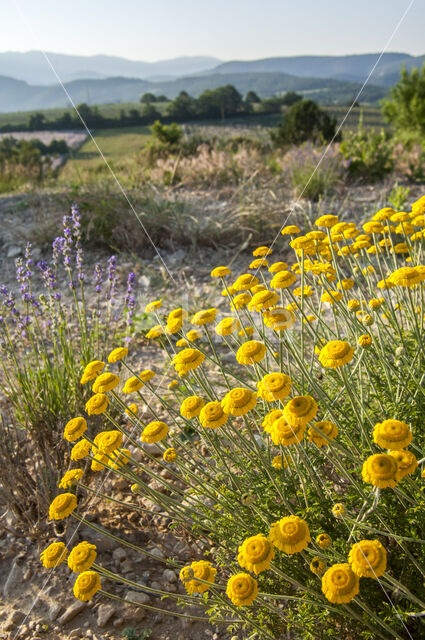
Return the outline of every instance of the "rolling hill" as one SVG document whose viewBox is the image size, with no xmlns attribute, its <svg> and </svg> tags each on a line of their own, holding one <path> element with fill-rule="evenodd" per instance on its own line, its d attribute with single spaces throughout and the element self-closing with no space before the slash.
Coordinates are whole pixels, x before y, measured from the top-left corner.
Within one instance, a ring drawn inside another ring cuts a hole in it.
<svg viewBox="0 0 425 640">
<path fill-rule="evenodd" d="M 182 89 L 196 97 L 205 90 L 232 83 L 244 95 L 250 90 L 255 90 L 262 98 L 290 91 L 296 91 L 321 103 L 339 105 L 348 103 L 355 97 L 361 85 L 357 83 L 318 78 L 301 78 L 282 73 L 258 72 L 255 73 L 240 73 L 218 74 L 179 78 L 175 80 L 155 83 L 135 78 L 113 77 L 102 79 L 80 79 L 65 83 L 66 89 L 76 104 L 85 102 L 91 105 L 98 104 L 126 102 L 138 102 L 142 94 L 148 91 L 158 95 L 164 94 L 171 98 L 175 98 Z M 8 112 L 70 106 L 67 96 L 59 85 L 54 86 L 30 85 L 23 81 L 0 75 L 0 112 Z M 362 94 L 361 101 L 373 105 L 386 94 L 386 90 L 369 84 Z"/>
</svg>

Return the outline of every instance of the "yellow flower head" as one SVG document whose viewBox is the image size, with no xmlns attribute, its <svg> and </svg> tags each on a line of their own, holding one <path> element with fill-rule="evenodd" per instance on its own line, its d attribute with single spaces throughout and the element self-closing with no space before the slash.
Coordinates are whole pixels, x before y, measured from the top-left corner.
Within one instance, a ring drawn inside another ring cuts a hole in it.
<svg viewBox="0 0 425 640">
<path fill-rule="evenodd" d="M 138 407 L 136 404 L 132 403 L 128 405 L 129 406 L 125 409 L 125 413 L 130 416 L 133 416 L 133 414 L 137 414 L 138 412 Z"/>
<path fill-rule="evenodd" d="M 211 323 L 214 321 L 217 314 L 217 308 L 211 308 L 209 309 L 200 311 L 195 314 L 191 320 L 192 324 L 200 326 Z"/>
<path fill-rule="evenodd" d="M 155 339 L 160 337 L 164 332 L 164 330 L 161 325 L 155 325 L 147 332 L 146 337 L 148 339 Z"/>
<path fill-rule="evenodd" d="M 256 341 L 247 341 L 239 347 L 236 354 L 236 358 L 239 364 L 246 365 L 251 365 L 262 360 L 264 357 L 266 352 L 266 348 L 264 344 L 260 342 Z"/>
<path fill-rule="evenodd" d="M 73 469 L 66 472 L 59 483 L 59 488 L 66 489 L 70 488 L 73 485 L 80 480 L 83 475 L 83 470 L 79 469 Z"/>
<path fill-rule="evenodd" d="M 148 313 L 152 312 L 158 309 L 162 306 L 162 299 L 160 299 L 151 302 L 147 304 L 145 308 L 145 312 Z"/>
<path fill-rule="evenodd" d="M 121 446 L 123 438 L 123 434 L 117 430 L 111 430 L 99 433 L 96 442 L 96 444 L 100 453 L 110 453 Z"/>
<path fill-rule="evenodd" d="M 240 323 L 238 319 L 233 317 L 226 317 L 221 320 L 215 328 L 215 330 L 218 335 L 225 336 L 229 335 L 234 332 L 239 330 L 240 327 Z"/>
<path fill-rule="evenodd" d="M 315 443 L 317 447 L 321 448 L 321 447 L 329 444 L 328 440 L 334 440 L 338 433 L 338 429 L 336 425 L 330 421 L 325 420 L 325 421 L 316 422 L 313 426 L 309 428 L 308 433 L 308 440 Z"/>
<path fill-rule="evenodd" d="M 245 569 L 258 575 L 260 573 L 270 568 L 270 564 L 274 557 L 275 553 L 274 549 L 270 541 L 262 534 L 258 534 L 245 539 L 241 546 L 239 546 L 237 559 L 240 566 Z"/>
<path fill-rule="evenodd" d="M 268 433 L 270 433 L 274 422 L 283 416 L 283 411 L 279 409 L 275 409 L 268 413 L 264 418 L 262 424 L 264 430 Z"/>
<path fill-rule="evenodd" d="M 360 303 L 358 300 L 354 299 L 350 299 L 347 303 L 347 307 L 349 311 L 357 311 L 360 307 Z"/>
<path fill-rule="evenodd" d="M 87 382 L 95 378 L 105 366 L 105 364 L 103 361 L 95 360 L 88 363 L 85 367 L 83 373 L 83 377 L 86 383 Z"/>
<path fill-rule="evenodd" d="M 41 552 L 40 557 L 42 565 L 46 568 L 55 568 L 61 564 L 66 558 L 68 553 L 66 546 L 63 542 L 54 542 L 48 546 L 45 550 Z"/>
<path fill-rule="evenodd" d="M 349 553 L 348 559 L 354 573 L 359 577 L 363 577 L 377 579 L 385 572 L 387 563 L 387 554 L 385 549 L 381 543 L 377 540 L 362 540 L 353 545 Z"/>
<path fill-rule="evenodd" d="M 227 276 L 225 275 L 231 275 L 231 270 L 226 266 L 218 266 L 211 271 L 211 277 L 215 278 Z"/>
<path fill-rule="evenodd" d="M 389 455 L 395 459 L 397 463 L 397 480 L 400 480 L 406 476 L 411 474 L 415 471 L 418 466 L 418 462 L 414 454 L 407 450 L 394 450 L 389 452 Z"/>
<path fill-rule="evenodd" d="M 258 594 L 258 582 L 248 574 L 244 573 L 240 573 L 232 576 L 227 583 L 226 594 L 235 606 L 241 607 L 250 605 L 254 601 Z"/>
<path fill-rule="evenodd" d="M 266 246 L 261 246 L 259 247 L 253 251 L 253 256 L 256 257 L 263 257 L 268 256 L 272 254 L 272 249 Z"/>
<path fill-rule="evenodd" d="M 270 435 L 272 440 L 275 445 L 288 446 L 292 444 L 299 443 L 303 439 L 306 427 L 305 424 L 300 424 L 291 426 L 283 416 L 274 421 L 270 429 Z"/>
<path fill-rule="evenodd" d="M 318 408 L 317 404 L 313 397 L 307 395 L 305 396 L 297 396 L 290 400 L 285 406 L 283 410 L 283 414 L 287 421 L 292 426 L 305 425 L 316 416 Z"/>
<path fill-rule="evenodd" d="M 191 564 L 183 568 L 180 572 L 180 578 L 189 594 L 200 593 L 206 592 L 215 581 L 215 577 L 217 570 L 212 566 L 210 562 L 201 560 L 201 561 L 192 562 Z"/>
<path fill-rule="evenodd" d="M 193 342 L 201 338 L 202 336 L 202 332 L 198 330 L 194 329 L 191 329 L 193 330 L 189 330 L 186 334 L 186 337 L 189 342 Z"/>
<path fill-rule="evenodd" d="M 259 283 L 259 281 L 257 277 L 251 274 L 243 274 L 238 277 L 233 286 L 236 291 L 245 291 L 251 288 Z"/>
<path fill-rule="evenodd" d="M 240 416 L 246 414 L 255 407 L 257 401 L 256 394 L 249 390 L 244 388 L 235 388 L 228 392 L 221 402 L 221 405 L 225 413 L 235 416 Z"/>
<path fill-rule="evenodd" d="M 265 310 L 275 305 L 278 300 L 278 294 L 269 290 L 265 289 L 254 294 L 248 304 L 248 309 L 258 311 Z"/>
<path fill-rule="evenodd" d="M 188 347 L 189 345 L 189 341 L 184 338 L 180 338 L 176 343 L 176 346 L 179 347 Z"/>
<path fill-rule="evenodd" d="M 309 567 L 312 572 L 316 575 L 322 575 L 324 572 L 326 568 L 326 563 L 324 560 L 317 556 L 315 556 L 310 563 Z"/>
<path fill-rule="evenodd" d="M 177 457 L 177 454 L 175 449 L 173 448 L 169 448 L 163 453 L 163 457 L 164 461 L 169 462 L 174 462 Z"/>
<path fill-rule="evenodd" d="M 109 355 L 108 356 L 108 362 L 110 363 L 114 363 L 121 360 L 127 356 L 128 354 L 128 349 L 123 347 L 118 347 L 111 351 Z"/>
<path fill-rule="evenodd" d="M 168 318 L 167 323 L 165 329 L 165 333 L 168 335 L 172 335 L 179 332 L 181 329 L 183 325 L 183 318 L 181 317 Z"/>
<path fill-rule="evenodd" d="M 182 403 L 180 408 L 180 412 L 182 416 L 188 419 L 198 416 L 205 403 L 203 399 L 197 396 L 188 396 Z"/>
<path fill-rule="evenodd" d="M 141 389 L 143 385 L 143 382 L 137 376 L 133 376 L 128 379 L 125 383 L 122 391 L 126 394 L 132 393 L 137 391 Z"/>
<path fill-rule="evenodd" d="M 337 291 L 333 290 L 335 291 L 324 292 L 321 297 L 321 300 L 329 304 L 333 304 L 338 301 L 342 300 L 343 296 L 341 292 Z"/>
<path fill-rule="evenodd" d="M 153 443 L 157 442 L 163 439 L 167 436 L 169 429 L 165 422 L 159 421 L 153 421 L 146 426 L 143 431 L 141 437 L 141 442 Z"/>
<path fill-rule="evenodd" d="M 206 404 L 201 410 L 199 416 L 199 420 L 202 426 L 206 428 L 210 428 L 215 429 L 223 425 L 227 422 L 229 414 L 225 413 L 220 403 L 221 402 L 213 401 Z"/>
<path fill-rule="evenodd" d="M 267 259 L 265 258 L 259 258 L 254 260 L 250 263 L 249 268 L 250 269 L 256 270 L 262 267 L 267 267 L 269 264 Z"/>
<path fill-rule="evenodd" d="M 380 488 L 395 487 L 397 483 L 398 471 L 397 461 L 393 457 L 388 454 L 383 453 L 370 455 L 363 464 L 362 471 L 362 476 L 364 481 Z"/>
<path fill-rule="evenodd" d="M 373 430 L 373 439 L 376 444 L 385 449 L 396 450 L 400 450 L 408 447 L 411 442 L 413 437 L 408 424 L 398 420 L 388 419 L 376 424 Z"/>
<path fill-rule="evenodd" d="M 91 447 L 91 443 L 87 440 L 83 438 L 83 439 L 76 443 L 73 447 L 70 454 L 71 460 L 76 461 L 82 459 L 88 455 L 90 451 Z"/>
<path fill-rule="evenodd" d="M 277 469 L 287 468 L 288 464 L 288 463 L 286 459 L 283 454 L 277 454 L 272 460 L 272 466 Z"/>
<path fill-rule="evenodd" d="M 364 334 L 359 337 L 358 342 L 359 346 L 360 346 L 365 349 L 369 348 L 372 344 L 372 338 L 370 334 Z"/>
<path fill-rule="evenodd" d="M 90 600 L 93 596 L 101 587 L 101 582 L 100 577 L 98 573 L 94 571 L 86 571 L 79 574 L 75 582 L 73 589 L 74 596 L 78 599 L 85 602 Z"/>
<path fill-rule="evenodd" d="M 109 459 L 107 454 L 102 453 L 98 452 L 99 453 L 96 453 L 92 459 L 91 466 L 91 470 L 95 472 L 103 470 L 109 463 Z"/>
<path fill-rule="evenodd" d="M 64 493 L 55 497 L 50 505 L 49 510 L 49 519 L 60 520 L 64 519 L 72 513 L 77 506 L 77 499 L 75 495 L 70 493 Z"/>
<path fill-rule="evenodd" d="M 315 225 L 319 227 L 330 228 L 337 224 L 338 222 L 338 216 L 327 214 L 329 215 L 324 215 L 315 220 Z"/>
<path fill-rule="evenodd" d="M 331 544 L 331 539 L 329 535 L 325 533 L 320 533 L 316 538 L 316 542 L 321 549 L 327 549 Z"/>
<path fill-rule="evenodd" d="M 109 403 L 109 400 L 105 394 L 101 393 L 97 393 L 88 400 L 85 406 L 85 409 L 88 415 L 98 415 L 104 413 L 108 407 Z"/>
<path fill-rule="evenodd" d="M 248 337 L 253 335 L 255 331 L 255 328 L 252 326 L 249 326 L 245 327 L 238 332 L 238 335 L 242 337 Z"/>
<path fill-rule="evenodd" d="M 293 554 L 304 550 L 308 545 L 311 540 L 309 529 L 307 522 L 295 515 L 291 515 L 283 518 L 272 524 L 269 537 L 274 546 L 280 550 L 288 554 Z"/>
<path fill-rule="evenodd" d="M 294 235 L 301 232 L 298 226 L 294 225 L 288 225 L 281 230 L 281 234 L 284 235 Z"/>
<path fill-rule="evenodd" d="M 425 274 L 414 267 L 401 267 L 401 268 L 392 273 L 389 279 L 392 284 L 398 286 L 406 287 L 410 287 L 420 283 L 425 279 Z"/>
<path fill-rule="evenodd" d="M 81 573 L 88 570 L 95 561 L 97 554 L 96 549 L 96 545 L 83 541 L 74 547 L 71 551 L 68 558 L 68 567 L 75 573 Z"/>
<path fill-rule="evenodd" d="M 296 275 L 290 271 L 285 270 L 281 270 L 276 273 L 273 277 L 270 283 L 270 286 L 275 289 L 279 289 L 286 288 L 290 287 L 296 280 Z"/>
<path fill-rule="evenodd" d="M 269 272 L 273 274 L 277 273 L 280 271 L 286 270 L 288 268 L 288 264 L 285 262 L 280 261 L 274 263 L 269 266 Z"/>
<path fill-rule="evenodd" d="M 113 389 L 119 384 L 119 378 L 115 374 L 108 372 L 99 375 L 96 379 L 93 385 L 92 389 L 94 393 L 104 393 Z"/>
<path fill-rule="evenodd" d="M 232 303 L 236 309 L 241 309 L 247 306 L 247 305 L 251 299 L 251 296 L 247 293 L 240 293 L 233 298 Z"/>
<path fill-rule="evenodd" d="M 87 424 L 86 420 L 82 417 L 77 417 L 70 420 L 66 425 L 64 431 L 64 438 L 70 442 L 73 442 L 80 438 L 83 435 L 87 428 Z"/>
<path fill-rule="evenodd" d="M 275 308 L 267 310 L 263 315 L 264 324 L 268 327 L 275 331 L 283 331 L 288 329 L 292 327 L 295 321 L 294 311 L 280 307 L 275 307 Z"/>
<path fill-rule="evenodd" d="M 383 231 L 383 226 L 381 222 L 372 220 L 373 221 L 366 222 L 363 226 L 364 231 L 369 234 L 378 233 L 382 233 Z"/>
<path fill-rule="evenodd" d="M 354 287 L 354 281 L 352 278 L 348 278 L 346 279 L 342 279 L 339 283 L 338 281 L 337 287 L 340 291 L 342 289 L 344 290 L 348 290 Z"/>
<path fill-rule="evenodd" d="M 261 381 L 257 383 L 259 397 L 264 399 L 269 402 L 286 398 L 289 394 L 291 390 L 291 386 L 292 382 L 289 376 L 282 373 L 276 372 L 277 373 L 266 374 Z"/>
<path fill-rule="evenodd" d="M 359 592 L 359 579 L 348 563 L 342 563 L 334 565 L 328 569 L 322 578 L 322 590 L 326 598 L 332 603 L 340 604 L 350 602 Z"/>
<path fill-rule="evenodd" d="M 386 207 L 381 209 L 376 213 L 375 213 L 372 219 L 372 220 L 377 221 L 384 221 L 390 219 L 391 217 L 395 212 L 393 208 L 389 207 Z"/>
<path fill-rule="evenodd" d="M 335 340 L 327 343 L 321 350 L 319 356 L 319 360 L 322 365 L 327 368 L 338 368 L 350 362 L 354 355 L 354 350 L 348 342 L 339 340 Z"/>
<path fill-rule="evenodd" d="M 121 448 L 109 454 L 111 460 L 108 461 L 108 466 L 115 470 L 119 469 L 130 462 L 131 458 L 131 452 L 125 448 Z"/>
<path fill-rule="evenodd" d="M 344 516 L 346 511 L 345 506 L 341 503 L 336 503 L 332 508 L 332 514 L 333 514 L 335 518 L 340 518 Z"/>
<path fill-rule="evenodd" d="M 198 350 L 193 348 L 186 348 L 176 354 L 173 358 L 172 362 L 175 366 L 175 370 L 181 375 L 186 373 L 191 370 L 195 369 L 201 365 L 205 359 L 205 355 Z"/>
</svg>

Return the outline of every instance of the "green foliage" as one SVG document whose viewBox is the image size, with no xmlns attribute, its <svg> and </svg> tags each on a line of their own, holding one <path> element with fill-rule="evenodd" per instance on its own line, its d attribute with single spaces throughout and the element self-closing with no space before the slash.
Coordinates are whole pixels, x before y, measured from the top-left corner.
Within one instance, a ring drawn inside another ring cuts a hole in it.
<svg viewBox="0 0 425 640">
<path fill-rule="evenodd" d="M 394 128 L 398 132 L 412 132 L 422 137 L 425 135 L 425 65 L 421 69 L 413 68 L 410 72 L 405 68 L 403 68 L 398 82 L 390 91 L 390 97 L 382 101 L 382 111 L 385 118 Z"/>
<path fill-rule="evenodd" d="M 198 97 L 197 102 L 198 115 L 202 118 L 219 118 L 224 119 L 230 116 L 235 115 L 243 111 L 243 100 L 242 96 L 232 84 L 231 84 L 211 90 L 206 90 Z"/>
<path fill-rule="evenodd" d="M 410 188 L 395 184 L 388 198 L 388 201 L 391 207 L 393 207 L 397 211 L 403 211 L 405 207 L 409 197 L 410 192 Z"/>
<path fill-rule="evenodd" d="M 154 140 L 158 141 L 163 144 L 172 147 L 178 145 L 182 138 L 183 134 L 182 128 L 178 124 L 174 122 L 168 125 L 163 124 L 158 120 L 151 126 L 151 130 Z"/>
<path fill-rule="evenodd" d="M 373 130 L 366 130 L 361 125 L 356 132 L 346 134 L 341 144 L 341 151 L 344 157 L 349 163 L 348 170 L 351 177 L 355 179 L 359 179 L 372 182 L 382 179 L 392 171 L 394 167 L 394 162 L 392 152 L 392 146 L 388 134 L 383 130 L 376 132 Z"/>
<path fill-rule="evenodd" d="M 152 629 L 147 628 L 139 632 L 133 628 L 125 628 L 122 633 L 123 637 L 129 640 L 147 640 L 153 633 Z"/>
<path fill-rule="evenodd" d="M 272 138 L 276 146 L 283 147 L 291 145 L 299 145 L 306 141 L 319 142 L 328 142 L 335 137 L 336 123 L 335 119 L 331 117 L 312 100 L 303 100 L 295 102 L 284 117 L 282 123 L 278 126 L 277 130 L 272 132 Z"/>
</svg>

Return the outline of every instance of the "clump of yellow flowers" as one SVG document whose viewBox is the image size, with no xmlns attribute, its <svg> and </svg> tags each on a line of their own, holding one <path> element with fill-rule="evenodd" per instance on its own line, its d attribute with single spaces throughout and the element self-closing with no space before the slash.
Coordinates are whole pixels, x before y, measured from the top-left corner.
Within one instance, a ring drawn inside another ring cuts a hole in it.
<svg viewBox="0 0 425 640">
<path fill-rule="evenodd" d="M 150 592 L 178 600 L 188 618 L 193 604 L 203 604 L 215 621 L 244 626 L 265 639 L 281 638 L 290 626 L 302 637 L 328 637 L 333 628 L 341 640 L 360 637 L 401 639 L 420 636 L 420 612 L 425 609 L 425 544 L 423 487 L 425 392 L 425 196 L 412 205 L 412 212 L 397 212 L 388 207 L 373 213 L 368 220 L 347 221 L 330 212 L 306 224 L 290 224 L 281 231 L 286 243 L 256 247 L 243 272 L 235 275 L 227 265 L 214 266 L 211 273 L 213 290 L 203 309 L 169 308 L 166 300 L 153 300 L 145 307 L 155 323 L 145 336 L 164 356 L 164 375 L 158 375 L 147 361 L 143 372 L 132 366 L 132 350 L 117 344 L 105 361 L 86 362 L 80 382 L 92 388 L 84 416 L 70 416 L 63 435 L 72 445 L 70 457 L 79 467 L 69 469 L 58 484 L 63 491 L 51 502 L 50 519 L 80 518 L 78 510 L 99 474 L 128 480 L 128 498 L 120 507 L 151 512 L 152 504 L 199 543 L 186 565 L 172 557 L 157 560 L 179 572 L 180 592 L 165 593 L 148 585 Z M 47 570 L 65 563 L 77 575 L 73 594 L 82 601 L 108 594 L 102 585 L 121 581 L 121 576 L 103 567 L 95 546 L 85 541 L 70 550 L 55 540 L 40 555 Z M 161 479 L 162 491 L 152 490 L 150 478 Z M 125 578 L 126 584 L 140 589 L 143 585 Z M 100 487 L 95 493 L 109 500 Z"/>
</svg>

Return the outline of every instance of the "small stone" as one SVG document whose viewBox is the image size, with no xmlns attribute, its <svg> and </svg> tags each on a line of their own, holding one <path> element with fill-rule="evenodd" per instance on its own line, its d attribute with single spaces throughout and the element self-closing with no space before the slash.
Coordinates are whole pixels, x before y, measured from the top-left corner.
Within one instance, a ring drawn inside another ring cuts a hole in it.
<svg viewBox="0 0 425 640">
<path fill-rule="evenodd" d="M 124 622 L 123 618 L 117 618 L 113 623 L 114 628 L 121 628 L 119 627 L 123 626 Z"/>
<path fill-rule="evenodd" d="M 82 629 L 80 628 L 76 628 L 70 632 L 67 637 L 68 639 L 75 638 L 81 638 L 82 634 Z"/>
<path fill-rule="evenodd" d="M 163 573 L 163 576 L 166 582 L 170 582 L 172 583 L 177 581 L 177 576 L 175 572 L 173 570 L 169 569 L 165 569 Z"/>
<path fill-rule="evenodd" d="M 156 581 L 152 581 L 150 585 L 152 589 L 159 590 L 161 590 L 161 585 L 160 583 Z"/>
<path fill-rule="evenodd" d="M 13 245 L 9 247 L 7 251 L 7 257 L 10 258 L 15 258 L 20 255 L 22 251 L 21 247 L 15 246 Z"/>
<path fill-rule="evenodd" d="M 28 568 L 25 572 L 23 577 L 24 581 L 26 581 L 30 579 L 33 573 L 31 568 Z"/>
<path fill-rule="evenodd" d="M 144 592 L 128 590 L 125 596 L 124 600 L 135 602 L 142 605 L 147 604 L 150 602 L 150 596 Z"/>
<path fill-rule="evenodd" d="M 158 558 L 162 559 L 164 558 L 164 554 L 163 553 L 159 548 L 155 547 L 154 548 L 150 550 L 150 554 Z"/>
<path fill-rule="evenodd" d="M 3 588 L 3 594 L 6 599 L 10 599 L 15 591 L 20 588 L 23 581 L 23 570 L 19 563 L 17 558 L 13 563 L 12 567 L 7 578 Z"/>
<path fill-rule="evenodd" d="M 86 603 L 78 600 L 71 605 L 70 605 L 58 620 L 57 619 L 58 624 L 62 626 L 66 624 L 76 617 L 76 616 L 87 607 Z"/>
<path fill-rule="evenodd" d="M 59 616 L 63 610 L 63 605 L 59 603 L 55 602 L 50 606 L 50 607 L 47 613 L 47 617 L 50 622 L 52 622 L 56 620 Z"/>
<path fill-rule="evenodd" d="M 112 556 L 114 561 L 120 563 L 127 559 L 127 553 L 124 549 L 120 548 L 118 548 L 113 551 Z"/>
<path fill-rule="evenodd" d="M 18 610 L 13 610 L 9 615 L 2 627 L 4 631 L 10 631 L 13 629 L 23 621 L 25 617 L 24 613 Z"/>
<path fill-rule="evenodd" d="M 114 606 L 106 604 L 101 604 L 98 609 L 97 616 L 97 625 L 102 628 L 106 626 L 111 618 L 113 617 L 116 612 L 116 610 Z"/>
</svg>

